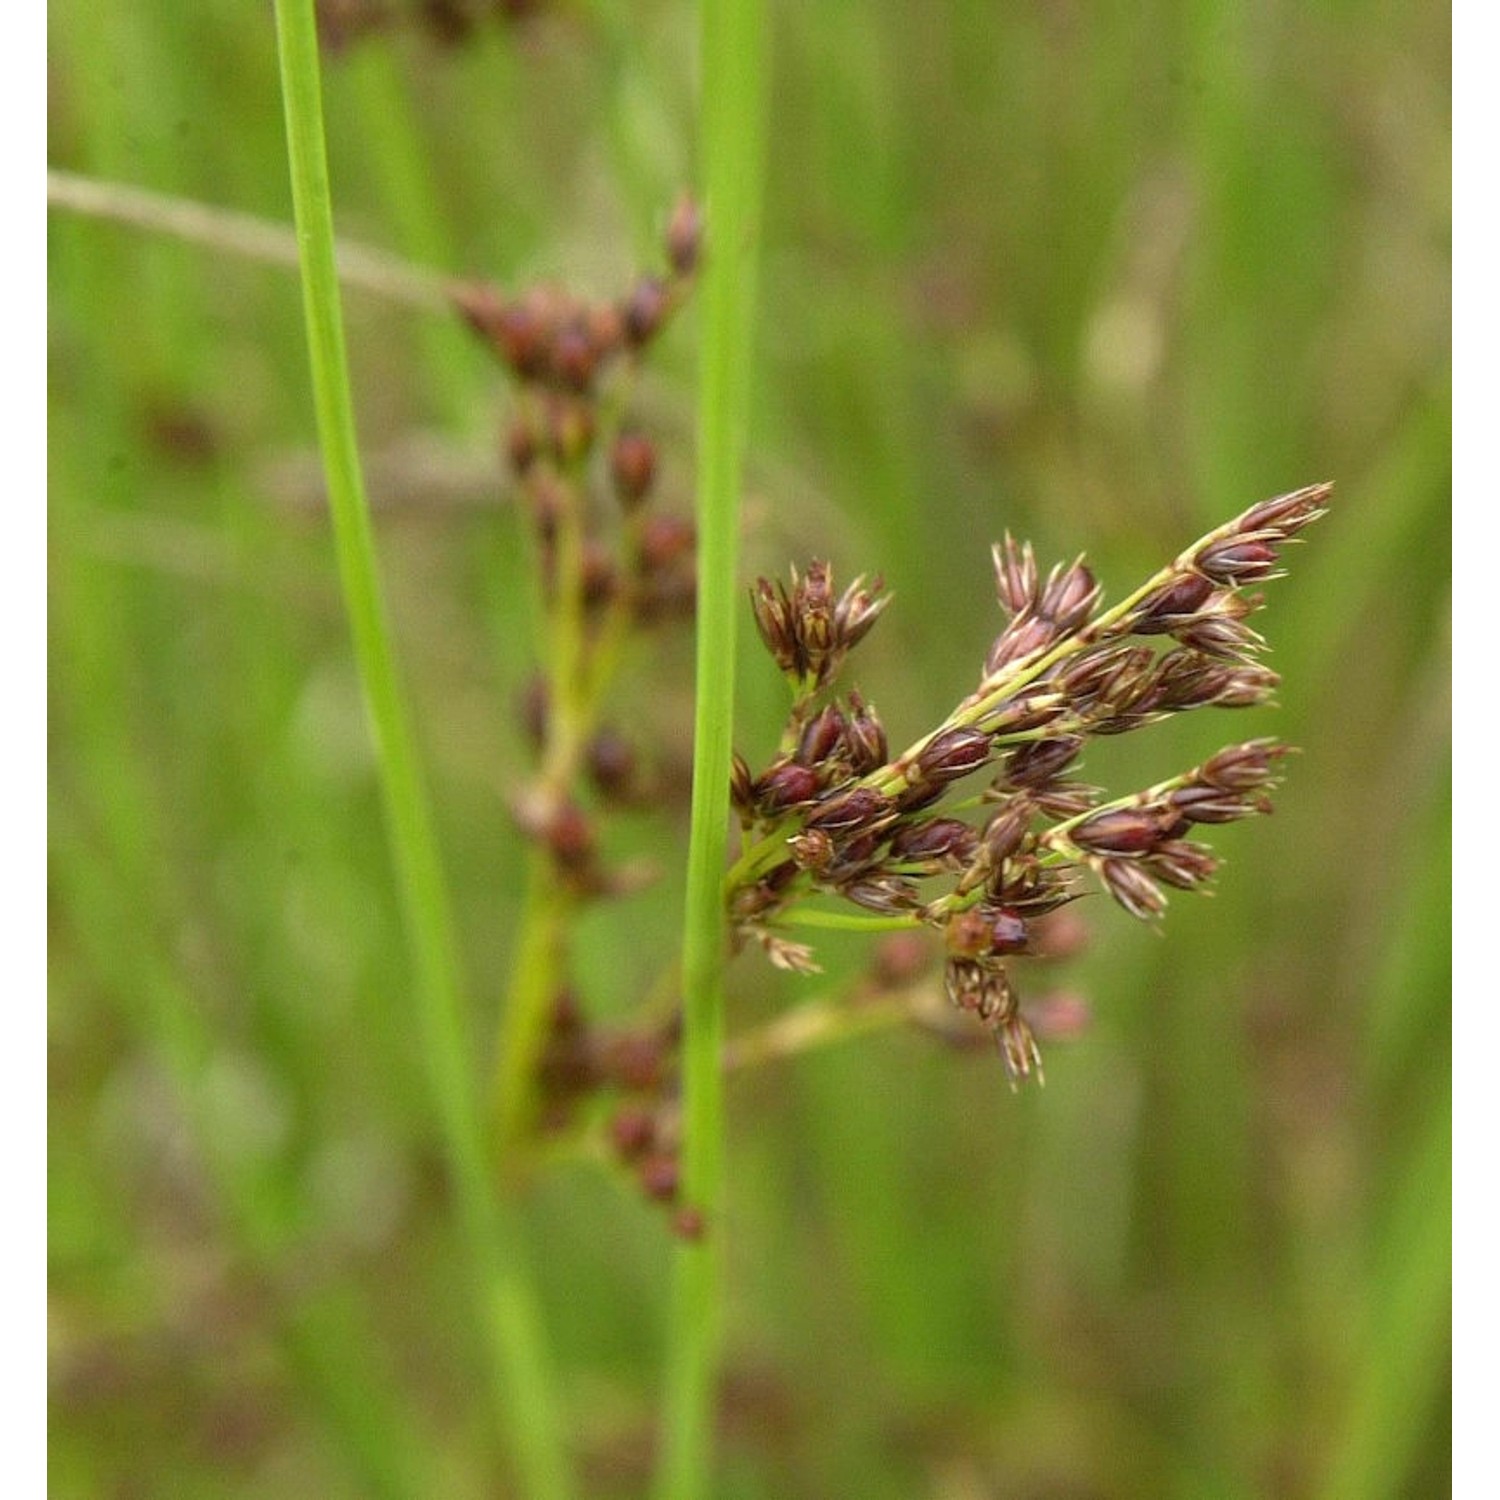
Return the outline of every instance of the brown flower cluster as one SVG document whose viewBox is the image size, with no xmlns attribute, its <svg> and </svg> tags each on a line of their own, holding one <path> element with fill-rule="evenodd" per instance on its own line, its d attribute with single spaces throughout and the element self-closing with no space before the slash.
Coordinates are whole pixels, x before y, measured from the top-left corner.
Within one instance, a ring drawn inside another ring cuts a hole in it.
<svg viewBox="0 0 1500 1500">
<path fill-rule="evenodd" d="M 676 1198 L 675 1003 L 667 1018 L 628 1028 L 610 1028 L 590 1019 L 570 975 L 575 914 L 585 902 L 630 894 L 655 875 L 641 865 L 611 866 L 601 853 L 603 819 L 654 804 L 671 781 L 606 714 L 632 640 L 693 615 L 695 534 L 690 520 L 661 507 L 662 470 L 657 443 L 630 415 L 630 397 L 638 368 L 692 288 L 702 233 L 698 207 L 684 196 L 665 224 L 663 272 L 638 275 L 617 298 L 588 297 L 551 284 L 507 292 L 491 285 L 466 285 L 452 295 L 456 311 L 493 352 L 511 379 L 513 396 L 503 446 L 517 501 L 529 522 L 543 608 L 544 666 L 525 691 L 519 717 L 537 764 L 511 801 L 517 826 L 543 855 L 532 872 L 531 923 L 508 1013 L 532 1012 L 535 1020 L 516 1023 L 503 1044 L 521 1059 L 504 1074 L 501 1135 L 567 1129 L 615 1106 L 633 1123 L 610 1130 L 613 1153 L 652 1201 L 672 1205 Z M 521 1118 L 506 1115 L 520 1092 L 529 1096 Z"/>
<path fill-rule="evenodd" d="M 1013 987 L 1008 960 L 1037 951 L 1037 921 L 1075 898 L 1090 875 L 1131 915 L 1153 921 L 1166 910 L 1166 888 L 1196 889 L 1212 878 L 1216 859 L 1193 831 L 1266 811 L 1286 747 L 1265 738 L 1229 746 L 1203 764 L 1134 795 L 1115 799 L 1074 776 L 1090 737 L 1121 733 L 1190 709 L 1267 703 L 1279 679 L 1259 661 L 1265 642 L 1246 622 L 1263 601 L 1247 588 L 1277 575 L 1283 548 L 1322 513 L 1332 487 L 1325 483 L 1267 500 L 1206 535 L 1119 604 L 1104 609 L 1100 587 L 1082 558 L 1041 575 L 1031 548 L 1008 537 L 994 549 L 996 593 L 1006 622 L 987 653 L 978 686 L 938 727 L 892 758 L 878 714 L 855 691 L 838 698 L 827 691 L 847 656 L 886 606 L 879 585 L 856 580 L 839 593 L 825 562 L 791 573 L 789 586 L 761 579 L 751 596 L 760 637 L 791 686 L 793 702 L 779 752 L 758 775 L 736 757 L 731 787 L 745 842 L 729 881 L 729 905 L 739 935 L 759 942 L 783 968 L 815 968 L 810 949 L 787 936 L 811 897 L 833 894 L 868 915 L 843 919 L 821 907 L 821 926 L 929 926 L 944 938 L 948 998 L 993 1033 L 1013 1083 L 1040 1071 L 1036 1040 Z M 959 783 L 984 773 L 986 784 L 939 809 Z"/>
<path fill-rule="evenodd" d="M 695 531 L 688 518 L 653 506 L 659 469 L 658 445 L 626 416 L 631 380 L 671 315 L 690 293 L 702 235 L 699 210 L 684 196 L 670 217 L 665 234 L 667 273 L 639 275 L 619 299 L 592 299 L 549 284 L 509 293 L 488 285 L 467 285 L 453 294 L 457 311 L 505 365 L 515 382 L 514 412 L 505 437 L 505 456 L 535 535 L 552 655 L 548 675 L 535 680 L 523 706 L 523 721 L 541 759 L 539 775 L 515 806 L 521 831 L 549 847 L 566 884 L 577 895 L 617 894 L 634 886 L 633 876 L 599 868 L 597 831 L 577 792 L 589 783 L 595 801 L 613 806 L 640 802 L 647 791 L 634 746 L 616 729 L 598 722 L 603 695 L 625 639 L 633 633 L 693 615 Z"/>
</svg>

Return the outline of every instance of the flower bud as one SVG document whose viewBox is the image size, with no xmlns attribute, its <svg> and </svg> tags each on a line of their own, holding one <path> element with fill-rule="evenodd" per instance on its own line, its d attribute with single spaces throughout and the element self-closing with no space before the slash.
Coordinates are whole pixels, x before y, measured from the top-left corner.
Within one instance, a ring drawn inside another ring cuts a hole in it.
<svg viewBox="0 0 1500 1500">
<path fill-rule="evenodd" d="M 676 1197 L 679 1185 L 680 1171 L 676 1156 L 668 1153 L 658 1152 L 645 1157 L 641 1162 L 637 1173 L 641 1186 L 648 1197 L 661 1202 L 670 1202 Z"/>
<path fill-rule="evenodd" d="M 959 819 L 939 818 L 903 826 L 891 840 L 890 851 L 892 858 L 899 862 L 915 862 L 936 861 L 963 866 L 972 860 L 979 844 L 979 835 L 973 827 Z"/>
<path fill-rule="evenodd" d="M 1186 786 L 1174 790 L 1167 798 L 1171 808 L 1192 824 L 1223 824 L 1238 820 L 1270 806 L 1242 794 L 1225 792 L 1211 786 Z"/>
<path fill-rule="evenodd" d="M 1226 791 L 1252 790 L 1269 784 L 1274 780 L 1275 762 L 1292 752 L 1289 747 L 1273 739 L 1263 738 L 1224 748 L 1206 761 L 1198 773 L 1205 783 Z"/>
<path fill-rule="evenodd" d="M 1273 532 L 1282 539 L 1291 536 L 1327 512 L 1325 505 L 1333 490 L 1332 484 L 1322 483 L 1264 501 L 1244 513 L 1236 522 L 1236 530 L 1242 534 L 1257 532 Z"/>
<path fill-rule="evenodd" d="M 1009 786 L 1039 788 L 1054 780 L 1078 758 L 1085 741 L 1078 735 L 1060 735 L 1052 738 L 1035 741 L 1019 746 L 1006 758 L 1004 778 Z"/>
<path fill-rule="evenodd" d="M 843 714 L 835 704 L 829 704 L 804 725 L 795 755 L 797 762 L 810 766 L 818 766 L 829 760 L 839 749 L 845 738 L 846 722 Z"/>
<path fill-rule="evenodd" d="M 1211 878 L 1217 869 L 1217 859 L 1206 846 L 1180 839 L 1171 839 L 1158 846 L 1146 859 L 1145 864 L 1154 877 L 1167 884 L 1180 889 L 1193 889 Z"/>
<path fill-rule="evenodd" d="M 1125 808 L 1098 813 L 1070 830 L 1067 836 L 1078 847 L 1097 853 L 1124 856 L 1143 854 L 1153 848 L 1162 838 L 1162 816 L 1159 812 L 1143 808 Z"/>
<path fill-rule="evenodd" d="M 858 831 L 867 831 L 887 821 L 893 815 L 890 800 L 877 790 L 867 787 L 855 787 L 850 791 L 837 795 L 815 808 L 805 819 L 805 827 L 820 829 L 836 839 L 844 838 Z"/>
<path fill-rule="evenodd" d="M 1011 615 L 1018 615 L 1037 601 L 1038 581 L 1034 552 L 1029 542 L 1018 545 L 1007 532 L 1003 542 L 992 547 L 997 596 L 1002 607 Z"/>
<path fill-rule="evenodd" d="M 888 756 L 888 743 L 884 727 L 873 709 L 864 703 L 857 693 L 851 692 L 849 696 L 850 716 L 844 732 L 853 773 L 858 776 L 866 775 L 884 765 Z"/>
<path fill-rule="evenodd" d="M 820 790 L 819 779 L 812 769 L 793 763 L 783 763 L 768 770 L 755 784 L 754 790 L 756 803 L 765 815 L 774 815 L 812 800 Z"/>
<path fill-rule="evenodd" d="M 695 531 L 691 521 L 669 514 L 654 514 L 647 519 L 641 529 L 639 540 L 639 561 L 642 572 L 649 575 L 665 572 L 692 554 L 695 543 Z"/>
<path fill-rule="evenodd" d="M 1164 633 L 1184 618 L 1192 616 L 1213 592 L 1213 583 L 1208 578 L 1196 573 L 1185 573 L 1157 589 L 1137 606 L 1131 617 L 1131 626 L 1135 633 L 1145 635 Z"/>
<path fill-rule="evenodd" d="M 1166 911 L 1166 899 L 1159 887 L 1137 863 L 1127 859 L 1110 858 L 1097 861 L 1097 869 L 1109 893 L 1127 912 L 1141 920 L 1155 920 Z"/>
<path fill-rule="evenodd" d="M 610 1141 L 618 1156 L 628 1161 L 637 1159 L 645 1153 L 655 1141 L 656 1121 L 653 1111 L 641 1105 L 625 1105 L 618 1109 L 610 1120 L 609 1129 Z"/>
<path fill-rule="evenodd" d="M 658 333 L 664 322 L 670 306 L 668 290 L 658 278 L 648 276 L 640 278 L 631 289 L 621 310 L 626 340 L 633 346 L 639 347 L 649 342 Z"/>
<path fill-rule="evenodd" d="M 1039 615 L 1052 622 L 1059 636 L 1072 633 L 1087 619 L 1100 597 L 1101 588 L 1081 559 L 1065 569 L 1056 567 L 1049 577 L 1038 606 Z"/>
<path fill-rule="evenodd" d="M 989 761 L 991 750 L 991 736 L 985 731 L 960 725 L 941 732 L 928 741 L 918 753 L 908 779 L 913 781 L 947 783 L 961 778 L 984 766 Z"/>
<path fill-rule="evenodd" d="M 1213 542 L 1200 550 L 1193 559 L 1195 567 L 1208 578 L 1225 585 L 1237 585 L 1270 577 L 1279 559 L 1276 547 L 1263 540 L 1228 537 Z"/>
<path fill-rule="evenodd" d="M 550 353 L 550 361 L 552 368 L 561 382 L 580 394 L 587 392 L 593 382 L 598 363 L 597 352 L 585 326 L 578 322 L 573 322 L 559 330 L 554 339 Z"/>
<path fill-rule="evenodd" d="M 606 728 L 599 731 L 589 743 L 587 757 L 589 773 L 596 787 L 605 795 L 617 798 L 627 796 L 634 786 L 637 768 L 635 751 L 628 741 L 616 731 Z"/>
<path fill-rule="evenodd" d="M 856 905 L 883 915 L 897 915 L 914 910 L 921 903 L 915 888 L 908 882 L 893 876 L 881 876 L 850 882 L 839 887 L 840 894 Z"/>
<path fill-rule="evenodd" d="M 703 238 L 703 224 L 701 211 L 691 195 L 683 194 L 677 201 L 666 231 L 666 246 L 669 263 L 679 276 L 691 276 L 697 267 Z"/>
<path fill-rule="evenodd" d="M 634 509 L 645 498 L 653 483 L 656 471 L 657 457 L 655 445 L 644 434 L 634 431 L 626 431 L 619 434 L 611 448 L 610 457 L 611 474 L 616 492 L 622 506 L 627 510 Z"/>
</svg>

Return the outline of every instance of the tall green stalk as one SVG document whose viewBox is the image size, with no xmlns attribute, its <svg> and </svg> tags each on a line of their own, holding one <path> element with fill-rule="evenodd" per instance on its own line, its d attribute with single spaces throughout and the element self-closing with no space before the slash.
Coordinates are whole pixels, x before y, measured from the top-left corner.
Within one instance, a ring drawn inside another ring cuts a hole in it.
<svg viewBox="0 0 1500 1500">
<path fill-rule="evenodd" d="M 415 998 L 419 1036 L 431 1078 L 464 1241 L 483 1306 L 482 1324 L 500 1416 L 507 1422 L 528 1496 L 556 1500 L 572 1492 L 537 1306 L 519 1262 L 516 1229 L 496 1194 L 465 1021 L 454 927 L 424 783 L 391 647 L 357 449 L 334 257 L 333 230 L 325 151 L 313 0 L 277 0 L 276 13 L 290 164 L 318 428 L 326 473 L 342 589 L 375 743 L 388 828 L 416 970 Z"/>
<path fill-rule="evenodd" d="M 763 0 L 703 0 L 701 33 L 703 174 L 709 238 L 703 285 L 703 341 L 698 416 L 697 495 L 699 543 L 694 768 L 683 951 L 684 1025 L 682 1066 L 684 1139 L 682 1189 L 684 1201 L 704 1215 L 707 1231 L 699 1242 L 683 1242 L 676 1251 L 658 1495 L 668 1500 L 704 1495 L 710 1466 L 724 1243 L 723 986 L 726 940 L 723 880 L 726 861 L 735 648 L 738 509 L 747 412 L 763 157 L 766 15 Z"/>
</svg>

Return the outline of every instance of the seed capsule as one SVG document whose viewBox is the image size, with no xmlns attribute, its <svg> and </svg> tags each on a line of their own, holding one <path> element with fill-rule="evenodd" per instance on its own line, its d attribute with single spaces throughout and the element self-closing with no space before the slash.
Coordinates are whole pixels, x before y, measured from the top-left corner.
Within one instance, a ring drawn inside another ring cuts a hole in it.
<svg viewBox="0 0 1500 1500">
<path fill-rule="evenodd" d="M 1142 808 L 1126 808 L 1101 813 L 1074 827 L 1067 836 L 1076 846 L 1102 854 L 1127 856 L 1146 853 L 1159 842 L 1162 836 L 1162 817 L 1160 813 Z"/>
<path fill-rule="evenodd" d="M 1209 578 L 1189 572 L 1162 586 L 1142 601 L 1132 616 L 1132 627 L 1135 633 L 1143 635 L 1163 633 L 1174 628 L 1176 623 L 1195 614 L 1213 591 L 1213 584 Z"/>
<path fill-rule="evenodd" d="M 857 787 L 823 803 L 807 816 L 804 826 L 822 830 L 837 840 L 861 830 L 869 830 L 883 822 L 887 822 L 892 815 L 891 801 L 873 788 Z"/>
<path fill-rule="evenodd" d="M 674 270 L 679 276 L 689 276 L 697 269 L 703 234 L 702 214 L 696 202 L 690 195 L 684 194 L 677 202 L 667 227 L 666 240 L 668 259 Z"/>
<path fill-rule="evenodd" d="M 1266 541 L 1257 539 L 1239 539 L 1231 537 L 1214 542 L 1200 550 L 1194 558 L 1194 564 L 1206 577 L 1227 585 L 1237 585 L 1270 577 L 1279 559 L 1275 546 Z"/>
<path fill-rule="evenodd" d="M 611 473 L 616 493 L 623 507 L 628 510 L 637 507 L 648 493 L 654 480 L 657 462 L 655 445 L 643 434 L 634 430 L 620 433 L 612 446 L 610 456 Z"/>
<path fill-rule="evenodd" d="M 1136 863 L 1130 860 L 1113 858 L 1098 861 L 1096 867 L 1109 893 L 1127 912 L 1141 920 L 1155 920 L 1166 911 L 1166 897 L 1154 880 Z"/>
<path fill-rule="evenodd" d="M 661 281 L 654 277 L 642 277 L 632 288 L 621 310 L 626 340 L 632 345 L 638 347 L 647 343 L 658 333 L 665 320 L 670 304 L 668 291 Z"/>
<path fill-rule="evenodd" d="M 967 727 L 956 727 L 942 732 L 929 741 L 919 752 L 909 777 L 913 781 L 946 783 L 962 778 L 986 764 L 991 754 L 991 736 L 985 731 Z"/>
<path fill-rule="evenodd" d="M 817 774 L 809 768 L 793 763 L 783 763 L 767 771 L 754 786 L 756 803 L 765 814 L 773 815 L 812 800 L 820 790 Z"/>
</svg>

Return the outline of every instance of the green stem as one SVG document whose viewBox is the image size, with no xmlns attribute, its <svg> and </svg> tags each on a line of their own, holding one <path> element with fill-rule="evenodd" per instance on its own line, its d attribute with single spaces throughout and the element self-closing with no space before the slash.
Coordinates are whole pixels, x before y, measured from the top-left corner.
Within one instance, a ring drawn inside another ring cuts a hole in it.
<svg viewBox="0 0 1500 1500">
<path fill-rule="evenodd" d="M 497 1124 L 499 1165 L 504 1170 L 533 1121 L 537 1062 L 546 1043 L 548 1018 L 561 978 L 563 931 L 568 902 L 559 886 L 548 850 L 534 849 L 528 861 L 525 897 L 502 1021 L 502 1031 L 496 1065 L 494 1103 Z"/>
<path fill-rule="evenodd" d="M 723 1169 L 723 979 L 727 938 L 723 883 L 727 852 L 737 589 L 738 505 L 748 404 L 764 129 L 764 51 L 768 27 L 763 0 L 704 0 L 701 12 L 703 157 L 709 242 L 703 281 L 704 313 L 698 425 L 698 603 L 693 787 L 683 946 L 683 1196 L 706 1217 L 708 1235 L 676 1247 L 661 1454 L 655 1492 L 665 1500 L 689 1500 L 707 1493 L 720 1329 L 720 1293 L 725 1237 Z"/>
<path fill-rule="evenodd" d="M 538 1311 L 516 1255 L 517 1229 L 495 1196 L 465 1021 L 454 927 L 425 788 L 390 642 L 357 446 L 337 284 L 313 0 L 277 0 L 276 16 L 293 194 L 317 420 L 326 473 L 340 577 L 375 746 L 391 848 L 415 961 L 417 1029 L 433 1087 L 463 1240 L 484 1307 L 483 1326 L 497 1408 L 509 1421 L 518 1464 L 530 1495 L 551 1499 L 571 1492 Z"/>
<path fill-rule="evenodd" d="M 779 914 L 776 919 L 776 925 L 856 931 L 888 931 L 912 929 L 923 925 L 921 916 L 915 912 L 889 915 L 851 913 L 835 910 L 793 908 Z"/>
</svg>

